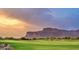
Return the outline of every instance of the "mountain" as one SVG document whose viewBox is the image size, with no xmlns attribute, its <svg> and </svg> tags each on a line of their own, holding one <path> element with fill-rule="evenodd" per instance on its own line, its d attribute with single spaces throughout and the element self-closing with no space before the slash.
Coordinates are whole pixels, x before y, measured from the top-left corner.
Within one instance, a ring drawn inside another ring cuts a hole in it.
<svg viewBox="0 0 79 59">
<path fill-rule="evenodd" d="M 26 37 L 29 38 L 41 38 L 54 37 L 59 37 L 57 38 L 66 37 L 79 37 L 79 30 L 63 30 L 55 28 L 44 28 L 43 30 L 34 32 L 27 32 Z"/>
</svg>

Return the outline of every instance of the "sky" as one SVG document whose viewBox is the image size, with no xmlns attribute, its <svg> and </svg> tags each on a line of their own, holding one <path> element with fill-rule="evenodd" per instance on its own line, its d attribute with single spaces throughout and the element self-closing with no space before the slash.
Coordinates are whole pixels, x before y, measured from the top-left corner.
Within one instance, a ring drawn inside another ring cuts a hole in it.
<svg viewBox="0 0 79 59">
<path fill-rule="evenodd" d="M 21 37 L 26 35 L 26 32 L 31 31 L 38 31 L 43 29 L 44 28 L 50 27 L 52 28 L 56 28 L 68 30 L 75 30 L 79 29 L 79 8 L 1 8 L 0 11 L 0 36 L 3 37 L 1 36 L 6 37 Z"/>
</svg>

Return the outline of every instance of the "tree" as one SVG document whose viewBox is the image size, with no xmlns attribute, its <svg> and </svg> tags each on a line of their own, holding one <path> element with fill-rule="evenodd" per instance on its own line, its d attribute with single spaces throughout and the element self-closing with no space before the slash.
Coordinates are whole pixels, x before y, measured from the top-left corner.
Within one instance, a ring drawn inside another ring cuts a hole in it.
<svg viewBox="0 0 79 59">
<path fill-rule="evenodd" d="M 53 40 L 56 40 L 56 37 L 52 37 L 49 39 Z"/>
<path fill-rule="evenodd" d="M 22 40 L 26 40 L 26 38 L 24 37 L 19 38 Z"/>
<path fill-rule="evenodd" d="M 37 38 L 32 38 L 32 40 L 37 40 Z"/>
<path fill-rule="evenodd" d="M 3 39 L 10 40 L 14 40 L 16 38 L 10 37 L 6 37 Z"/>
<path fill-rule="evenodd" d="M 1 38 L 0 36 L 0 40 L 3 40 L 2 36 Z"/>
<path fill-rule="evenodd" d="M 79 39 L 79 37 L 75 38 L 78 39 Z"/>
<path fill-rule="evenodd" d="M 62 39 L 66 39 L 71 40 L 71 37 L 65 37 Z"/>
</svg>

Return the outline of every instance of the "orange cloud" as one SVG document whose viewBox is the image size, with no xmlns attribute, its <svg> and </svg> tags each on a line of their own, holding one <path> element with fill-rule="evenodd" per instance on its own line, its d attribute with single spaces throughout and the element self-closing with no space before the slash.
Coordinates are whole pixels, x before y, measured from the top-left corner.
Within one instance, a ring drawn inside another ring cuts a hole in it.
<svg viewBox="0 0 79 59">
<path fill-rule="evenodd" d="M 7 12 L 5 12 L 2 10 L 0 10 L 0 36 L 7 37 L 20 37 L 25 36 L 25 35 L 27 31 L 32 31 L 30 30 L 34 31 L 32 30 L 38 30 L 39 29 L 38 26 L 30 24 L 19 19 L 20 18 L 15 18 L 8 16 Z"/>
</svg>

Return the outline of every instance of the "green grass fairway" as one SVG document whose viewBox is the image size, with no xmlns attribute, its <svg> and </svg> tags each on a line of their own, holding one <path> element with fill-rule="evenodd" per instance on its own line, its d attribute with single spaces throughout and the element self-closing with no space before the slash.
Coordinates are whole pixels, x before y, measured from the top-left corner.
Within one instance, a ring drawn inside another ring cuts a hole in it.
<svg viewBox="0 0 79 59">
<path fill-rule="evenodd" d="M 16 50 L 79 50 L 79 40 L 70 40 L 60 41 L 62 40 L 57 41 L 53 41 L 39 40 L 23 40 L 25 41 L 21 40 L 0 40 L 0 44 L 3 43 L 7 43 L 11 44 L 12 47 Z"/>
</svg>

